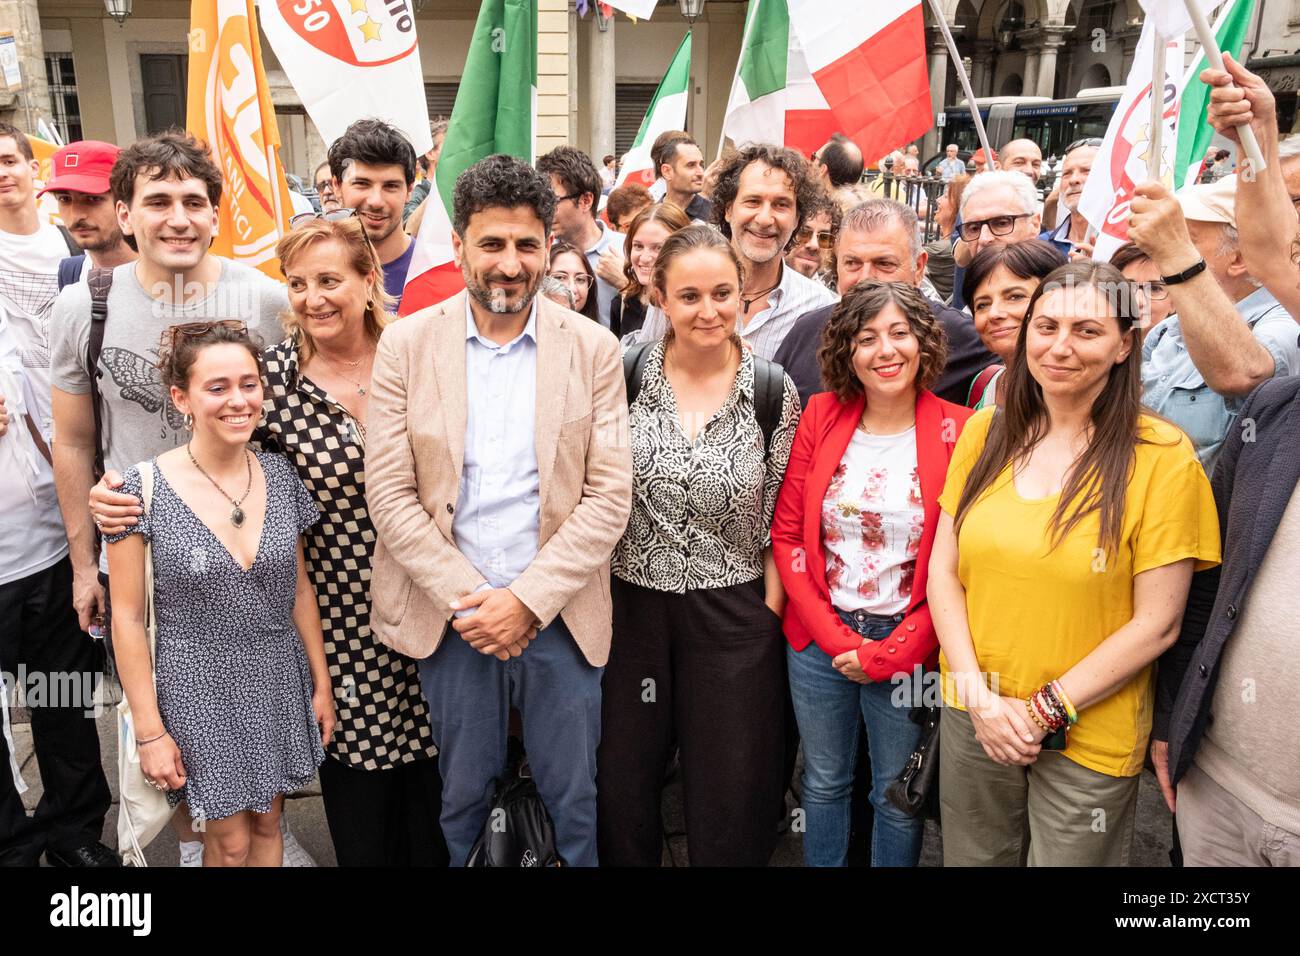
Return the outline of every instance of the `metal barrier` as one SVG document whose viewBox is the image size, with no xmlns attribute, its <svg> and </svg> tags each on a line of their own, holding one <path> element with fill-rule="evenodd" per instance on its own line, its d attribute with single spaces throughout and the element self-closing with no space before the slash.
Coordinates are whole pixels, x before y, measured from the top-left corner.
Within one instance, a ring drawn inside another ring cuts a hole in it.
<svg viewBox="0 0 1300 956">
<path fill-rule="evenodd" d="M 931 176 L 911 175 L 895 175 L 893 171 L 894 161 L 892 157 L 886 159 L 879 170 L 868 170 L 864 176 L 864 182 L 871 184 L 880 181 L 880 193 L 883 197 L 899 201 L 915 210 L 923 229 L 923 242 L 930 242 L 940 237 L 936 217 L 939 200 L 947 187 L 936 168 Z"/>
</svg>

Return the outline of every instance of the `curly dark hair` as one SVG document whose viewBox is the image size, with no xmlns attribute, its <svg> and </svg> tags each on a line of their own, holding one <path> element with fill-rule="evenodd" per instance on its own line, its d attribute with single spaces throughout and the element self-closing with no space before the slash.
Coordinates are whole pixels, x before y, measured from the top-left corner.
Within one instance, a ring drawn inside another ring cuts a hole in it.
<svg viewBox="0 0 1300 956">
<path fill-rule="evenodd" d="M 531 207 L 543 223 L 545 234 L 550 235 L 556 204 L 556 197 L 546 176 L 514 157 L 504 154 L 494 154 L 472 165 L 457 177 L 454 192 L 454 215 L 453 228 L 457 234 L 463 237 L 472 215 L 490 207 L 513 209 L 524 206 Z"/>
<path fill-rule="evenodd" d="M 410 141 L 392 125 L 377 119 L 369 118 L 355 121 L 330 146 L 327 154 L 332 176 L 342 183 L 348 162 L 359 162 L 372 166 L 398 165 L 402 168 L 407 186 L 412 186 L 415 180 L 416 156 Z"/>
<path fill-rule="evenodd" d="M 131 206 L 138 178 L 143 174 L 150 181 L 164 180 L 174 176 L 181 179 L 194 178 L 203 181 L 210 203 L 215 207 L 219 204 L 222 194 L 222 175 L 206 143 L 179 129 L 171 129 L 138 140 L 119 152 L 110 174 L 110 187 L 114 200 Z"/>
<path fill-rule="evenodd" d="M 847 292 L 836 306 L 823 331 L 818 356 L 823 382 L 845 404 L 864 393 L 864 388 L 852 365 L 857 337 L 865 325 L 890 304 L 895 305 L 906 318 L 911 331 L 919 343 L 919 366 L 914 384 L 918 392 L 930 387 L 937 379 L 946 364 L 947 346 L 943 326 L 936 318 L 928 302 L 916 287 L 906 283 L 869 280 L 859 283 Z"/>
<path fill-rule="evenodd" d="M 597 216 L 598 200 L 602 193 L 602 184 L 598 170 L 587 154 L 572 146 L 560 145 L 536 160 L 536 170 L 546 176 L 553 174 L 558 178 L 566 194 L 573 195 L 580 199 L 583 194 L 590 194 L 592 198 L 590 213 L 594 220 Z"/>
<path fill-rule="evenodd" d="M 770 144 L 754 144 L 739 150 L 725 160 L 717 173 L 713 192 L 712 221 L 727 239 L 733 238 L 726 216 L 737 197 L 741 175 L 746 168 L 756 162 L 784 172 L 789 178 L 795 197 L 797 218 L 791 237 L 803 226 L 814 199 L 818 183 L 804 157 L 795 150 Z"/>
</svg>

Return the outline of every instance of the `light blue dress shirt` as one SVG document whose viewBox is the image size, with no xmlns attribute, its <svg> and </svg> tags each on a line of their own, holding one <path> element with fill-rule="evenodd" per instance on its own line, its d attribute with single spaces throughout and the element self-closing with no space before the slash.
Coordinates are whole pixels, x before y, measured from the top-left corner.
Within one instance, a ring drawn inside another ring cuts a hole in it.
<svg viewBox="0 0 1300 956">
<path fill-rule="evenodd" d="M 1225 398 L 1210 389 L 1188 353 L 1177 315 L 1172 315 L 1150 330 L 1143 346 L 1142 376 L 1143 404 L 1174 422 L 1188 434 L 1207 473 L 1211 473 L 1223 443 L 1246 396 Z M 1274 377 L 1300 372 L 1300 326 L 1267 289 L 1260 288 L 1236 303 L 1236 310 L 1251 329 L 1255 338 L 1273 357 L 1275 364 Z"/>
<path fill-rule="evenodd" d="M 509 586 L 532 562 L 539 548 L 539 477 L 535 447 L 537 302 L 535 298 L 524 330 L 506 345 L 499 345 L 479 334 L 468 300 L 466 307 L 467 414 L 464 459 L 452 531 L 457 548 L 495 589 Z"/>
</svg>

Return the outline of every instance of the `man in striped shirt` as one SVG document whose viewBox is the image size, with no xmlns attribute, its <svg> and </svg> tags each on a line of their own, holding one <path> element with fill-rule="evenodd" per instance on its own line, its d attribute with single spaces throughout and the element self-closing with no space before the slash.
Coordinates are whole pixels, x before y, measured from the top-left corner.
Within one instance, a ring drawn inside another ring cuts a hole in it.
<svg viewBox="0 0 1300 956">
<path fill-rule="evenodd" d="M 757 355 L 771 361 L 794 322 L 804 313 L 835 302 L 839 297 L 825 286 L 785 265 L 783 258 L 793 235 L 803 224 L 814 204 L 818 181 L 804 158 L 794 150 L 768 144 L 757 144 L 738 151 L 719 168 L 713 199 L 712 222 L 730 241 L 745 267 L 738 329 Z M 664 336 L 669 325 L 661 310 L 651 309 L 636 341 L 652 341 Z"/>
</svg>

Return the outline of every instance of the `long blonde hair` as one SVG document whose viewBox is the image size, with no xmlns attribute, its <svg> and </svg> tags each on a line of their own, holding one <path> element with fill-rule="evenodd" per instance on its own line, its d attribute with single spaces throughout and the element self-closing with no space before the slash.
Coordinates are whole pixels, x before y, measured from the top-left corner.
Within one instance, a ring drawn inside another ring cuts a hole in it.
<svg viewBox="0 0 1300 956">
<path fill-rule="evenodd" d="M 383 329 L 391 319 L 390 312 L 397 301 L 386 292 L 382 265 L 358 218 L 332 220 L 318 218 L 294 229 L 280 239 L 276 249 L 282 271 L 287 274 L 291 262 L 314 243 L 331 239 L 339 241 L 347 249 L 347 264 L 363 278 L 369 274 L 367 302 L 363 319 L 366 336 L 376 343 Z M 316 346 L 310 333 L 291 310 L 283 318 L 284 328 L 297 340 L 300 364 L 305 365 L 315 352 Z"/>
</svg>

